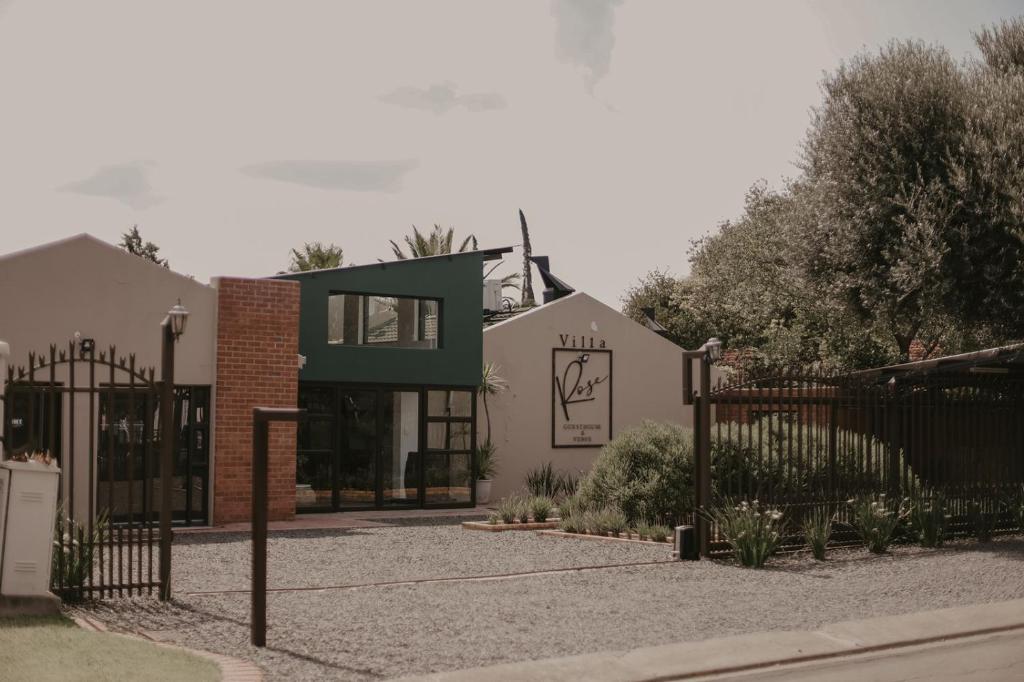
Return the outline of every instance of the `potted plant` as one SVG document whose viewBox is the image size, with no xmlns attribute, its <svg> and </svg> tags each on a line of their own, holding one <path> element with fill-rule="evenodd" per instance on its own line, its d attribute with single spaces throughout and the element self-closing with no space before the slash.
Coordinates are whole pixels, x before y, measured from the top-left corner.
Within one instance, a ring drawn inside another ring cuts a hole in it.
<svg viewBox="0 0 1024 682">
<path fill-rule="evenodd" d="M 485 504 L 489 501 L 492 479 L 497 470 L 495 453 L 497 449 L 491 439 L 491 421 L 489 411 L 488 397 L 497 395 L 508 388 L 507 381 L 499 375 L 500 367 L 493 363 L 485 363 L 482 369 L 481 383 L 478 391 L 482 398 L 484 408 L 486 429 L 486 436 L 483 444 L 477 447 L 476 451 L 477 465 L 476 500 L 477 504 Z"/>
<path fill-rule="evenodd" d="M 485 504 L 489 501 L 493 476 L 496 472 L 496 447 L 488 440 L 476 448 L 477 471 L 476 490 L 476 504 Z"/>
</svg>

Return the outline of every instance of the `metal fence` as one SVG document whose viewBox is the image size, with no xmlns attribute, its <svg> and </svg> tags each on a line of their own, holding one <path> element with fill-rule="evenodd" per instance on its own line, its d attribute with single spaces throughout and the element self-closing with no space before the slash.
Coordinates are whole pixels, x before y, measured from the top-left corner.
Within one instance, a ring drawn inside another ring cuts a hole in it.
<svg viewBox="0 0 1024 682">
<path fill-rule="evenodd" d="M 838 541 L 854 539 L 848 523 L 849 499 L 864 495 L 886 494 L 891 497 L 944 498 L 951 518 L 950 529 L 955 536 L 972 532 L 970 513 L 985 513 L 995 532 L 1015 530 L 1019 521 L 1011 509 L 1021 503 L 1024 487 L 1024 381 L 1011 375 L 961 373 L 907 376 L 879 381 L 860 376 L 791 372 L 721 382 L 706 393 L 715 416 L 697 427 L 710 444 L 711 501 L 717 502 L 758 499 L 762 504 L 785 508 L 791 532 L 808 510 L 823 507 L 838 516 Z M 712 526 L 708 549 L 714 553 L 728 548 Z"/>
<path fill-rule="evenodd" d="M 104 597 L 149 593 L 161 588 L 159 557 L 154 557 L 154 548 L 171 537 L 160 537 L 159 392 L 153 369 L 137 367 L 134 355 L 118 357 L 116 347 L 97 354 L 92 345 L 72 342 L 63 351 L 51 344 L 48 354 L 29 354 L 27 367 L 9 367 L 3 398 L 5 402 L 3 430 L 6 456 L 44 451 L 55 457 L 61 467 L 58 521 L 54 530 L 53 591 L 64 598 Z"/>
</svg>

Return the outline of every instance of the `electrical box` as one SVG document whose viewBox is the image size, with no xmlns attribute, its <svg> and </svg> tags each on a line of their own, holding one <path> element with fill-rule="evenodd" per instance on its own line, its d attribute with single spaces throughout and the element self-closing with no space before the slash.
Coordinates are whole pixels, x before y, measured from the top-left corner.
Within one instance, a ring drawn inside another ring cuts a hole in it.
<svg viewBox="0 0 1024 682">
<path fill-rule="evenodd" d="M 483 310 L 486 312 L 500 312 L 502 309 L 502 284 L 500 280 L 485 280 L 483 283 Z"/>
<path fill-rule="evenodd" d="M 58 467 L 32 462 L 0 461 L 0 468 L 7 476 L 4 519 L 0 563 L 0 594 L 11 596 L 49 595 L 51 566 L 60 471 Z"/>
</svg>

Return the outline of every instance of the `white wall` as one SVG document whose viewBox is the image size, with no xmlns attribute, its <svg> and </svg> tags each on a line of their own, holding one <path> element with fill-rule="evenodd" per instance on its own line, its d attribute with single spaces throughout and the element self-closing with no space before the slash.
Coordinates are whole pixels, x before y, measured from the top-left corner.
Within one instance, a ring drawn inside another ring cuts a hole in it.
<svg viewBox="0 0 1024 682">
<path fill-rule="evenodd" d="M 552 348 L 570 347 L 574 335 L 577 342 L 593 338 L 596 349 L 603 342 L 612 353 L 612 435 L 645 419 L 675 423 L 688 426 L 692 425 L 692 407 L 683 405 L 682 379 L 683 349 L 583 293 L 576 293 L 485 329 L 483 347 L 484 363 L 493 362 L 500 366 L 498 373 L 510 384 L 508 391 L 489 399 L 493 441 L 497 446 L 498 472 L 491 493 L 496 498 L 522 489 L 527 471 L 551 461 L 557 469 L 578 472 L 589 470 L 601 448 L 552 448 L 553 391 Z M 482 443 L 486 436 L 486 420 L 481 403 L 478 438 Z"/>
<path fill-rule="evenodd" d="M 190 311 L 186 332 L 176 344 L 175 383 L 214 386 L 217 292 L 212 288 L 84 234 L 0 257 L 0 339 L 10 344 L 9 364 L 16 368 L 27 365 L 29 352 L 48 354 L 50 343 L 65 351 L 76 332 L 95 340 L 97 357 L 111 345 L 116 345 L 118 358 L 135 353 L 137 368 L 153 367 L 159 381 L 161 352 L 160 324 L 169 308 L 179 300 Z M 84 491 L 88 481 L 88 402 L 82 395 L 75 399 L 76 429 L 74 443 L 76 488 Z M 65 417 L 64 450 L 59 456 L 60 465 L 67 470 L 70 435 Z M 76 363 L 76 385 L 87 385 L 86 364 Z M 58 367 L 55 380 L 67 383 L 67 364 Z M 109 370 L 97 372 L 96 385 L 109 382 Z M 63 408 L 65 416 L 71 411 L 70 399 L 65 394 Z M 49 380 L 49 369 L 37 373 L 37 380 Z M 115 377 L 118 382 L 127 381 L 127 374 L 119 371 Z M 75 507 L 83 507 L 87 501 L 80 493 Z"/>
</svg>

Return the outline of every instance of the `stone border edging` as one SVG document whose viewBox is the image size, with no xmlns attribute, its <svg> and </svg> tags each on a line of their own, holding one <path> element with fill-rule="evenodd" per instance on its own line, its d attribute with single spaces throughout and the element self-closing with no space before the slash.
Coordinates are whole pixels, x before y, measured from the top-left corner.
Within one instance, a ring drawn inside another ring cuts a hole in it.
<svg viewBox="0 0 1024 682">
<path fill-rule="evenodd" d="M 661 546 L 672 546 L 672 541 L 668 540 L 661 542 L 650 540 L 633 539 L 628 537 L 603 536 L 586 533 L 571 533 L 559 530 L 543 530 L 536 533 L 540 535 L 554 537 L 577 538 L 601 541 L 624 542 L 646 544 Z"/>
<path fill-rule="evenodd" d="M 492 524 L 485 521 L 465 521 L 461 524 L 463 529 L 492 532 L 513 531 L 544 530 L 557 528 L 560 522 L 556 519 L 554 520 L 539 522 L 535 521 L 523 523 L 498 523 Z"/>
<path fill-rule="evenodd" d="M 551 682 L 585 679 L 595 682 L 664 682 L 743 672 L 784 665 L 827 660 L 1010 631 L 1024 630 L 1024 599 L 831 624 L 814 631 L 791 631 L 767 632 L 641 648 L 628 651 L 604 652 L 401 678 L 407 682 L 510 682 L 526 679 L 541 679 Z"/>
<path fill-rule="evenodd" d="M 258 666 L 249 661 L 221 654 L 199 650 L 155 639 L 142 633 L 126 633 L 110 632 L 106 625 L 94 617 L 79 613 L 70 617 L 81 628 L 90 631 L 143 640 L 161 647 L 177 649 L 214 662 L 221 671 L 221 682 L 263 682 L 263 672 Z"/>
</svg>

